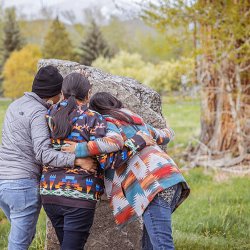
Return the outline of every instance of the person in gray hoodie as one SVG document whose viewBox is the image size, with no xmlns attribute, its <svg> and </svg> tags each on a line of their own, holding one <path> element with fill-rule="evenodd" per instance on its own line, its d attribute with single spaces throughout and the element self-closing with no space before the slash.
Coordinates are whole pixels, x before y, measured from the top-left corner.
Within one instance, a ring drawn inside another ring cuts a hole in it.
<svg viewBox="0 0 250 250">
<path fill-rule="evenodd" d="M 2 144 L 0 148 L 0 207 L 4 212 L 11 224 L 8 246 L 8 250 L 27 250 L 35 235 L 36 225 L 41 207 L 39 191 L 39 183 L 41 175 L 42 165 L 48 165 L 58 167 L 70 167 L 79 166 L 89 171 L 93 171 L 96 167 L 93 158 L 75 159 L 75 155 L 54 150 L 51 145 L 50 136 L 45 117 L 50 104 L 59 102 L 63 78 L 56 68 L 52 66 L 41 67 L 33 80 L 32 92 L 26 92 L 23 97 L 19 98 L 10 105 L 5 116 L 2 134 Z"/>
</svg>

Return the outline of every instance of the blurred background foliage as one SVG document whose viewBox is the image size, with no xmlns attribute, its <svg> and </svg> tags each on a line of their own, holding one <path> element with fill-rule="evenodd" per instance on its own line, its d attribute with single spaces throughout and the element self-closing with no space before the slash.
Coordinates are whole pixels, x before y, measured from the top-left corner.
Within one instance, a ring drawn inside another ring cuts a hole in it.
<svg viewBox="0 0 250 250">
<path fill-rule="evenodd" d="M 133 78 L 156 90 L 161 94 L 172 91 L 180 91 L 182 87 L 182 82 L 186 82 L 186 87 L 190 87 L 192 86 L 194 62 L 193 58 L 186 58 L 182 57 L 178 59 L 172 59 L 168 61 L 161 61 L 157 63 L 154 63 L 143 60 L 142 54 L 136 53 L 131 53 L 124 51 L 119 51 L 112 59 L 101 57 L 97 58 L 92 64 L 93 66 L 101 69 L 112 74 L 125 76 Z"/>
<path fill-rule="evenodd" d="M 33 82 L 34 76 L 37 71 L 37 61 L 41 58 L 42 54 L 40 48 L 36 45 L 29 45 L 24 46 L 21 50 L 12 52 L 5 64 L 3 70 L 3 75 L 4 79 L 3 84 L 3 89 L 5 97 L 8 97 L 14 99 L 23 95 L 24 92 L 31 91 L 31 87 Z"/>
<path fill-rule="evenodd" d="M 192 37 L 191 31 L 187 37 L 182 28 L 173 28 L 163 31 L 152 26 L 145 22 L 139 14 L 127 18 L 111 15 L 108 21 L 104 21 L 105 18 L 99 9 L 86 9 L 81 13 L 84 17 L 85 23 L 80 23 L 75 21 L 74 14 L 70 12 L 62 13 L 54 17 L 50 13 L 49 8 L 42 14 L 42 18 L 30 20 L 24 16 L 18 15 L 16 8 L 4 9 L 0 8 L 0 27 L 2 27 L 0 34 L 1 61 L 0 65 L 1 75 L 1 85 L 9 85 L 16 81 L 15 77 L 5 73 L 3 75 L 3 68 L 6 72 L 13 70 L 7 68 L 12 64 L 7 62 L 12 52 L 18 51 L 26 44 L 31 44 L 39 47 L 44 58 L 53 58 L 71 60 L 79 62 L 86 65 L 93 65 L 114 74 L 125 76 L 132 77 L 162 93 L 174 90 L 178 91 L 184 87 L 184 89 L 192 86 L 193 74 L 194 70 L 193 66 Z M 22 95 L 23 89 L 18 90 L 14 86 L 7 88 L 1 88 L 2 95 L 7 97 L 16 98 Z M 34 64 L 34 60 L 30 57 L 27 57 L 25 61 L 30 60 Z M 10 94 L 11 89 L 15 89 L 14 93 Z M 67 21 L 62 23 L 61 19 L 65 20 L 65 16 Z M 33 71 L 29 72 L 33 77 Z M 149 71 L 149 75 L 144 73 Z"/>
</svg>

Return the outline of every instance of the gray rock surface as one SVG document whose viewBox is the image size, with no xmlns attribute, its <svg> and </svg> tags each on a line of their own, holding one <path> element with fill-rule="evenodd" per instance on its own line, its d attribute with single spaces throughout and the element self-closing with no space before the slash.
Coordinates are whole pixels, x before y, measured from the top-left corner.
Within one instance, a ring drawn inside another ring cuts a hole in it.
<svg viewBox="0 0 250 250">
<path fill-rule="evenodd" d="M 156 127 L 160 128 L 164 128 L 166 124 L 164 119 L 162 115 L 161 104 L 161 99 L 159 94 L 155 91 L 141 84 L 137 81 L 131 78 L 112 75 L 104 72 L 99 69 L 85 66 L 75 62 L 59 60 L 51 59 L 41 59 L 38 64 L 39 67 L 48 65 L 52 65 L 58 68 L 61 74 L 65 76 L 73 71 L 77 70 L 82 69 L 89 75 L 88 79 L 93 85 L 93 93 L 100 91 L 104 91 L 109 92 L 114 95 L 123 102 L 125 106 L 142 116 L 145 121 L 150 124 Z"/>
<path fill-rule="evenodd" d="M 166 124 L 162 115 L 161 104 L 161 99 L 158 93 L 147 87 L 142 85 L 137 81 L 130 78 L 112 75 L 95 68 L 82 65 L 75 62 L 50 59 L 43 59 L 39 61 L 38 67 L 49 65 L 57 67 L 62 75 L 65 76 L 73 71 L 81 69 L 85 71 L 88 75 L 88 79 L 93 86 L 93 93 L 100 91 L 110 92 L 123 102 L 125 106 L 143 117 L 144 121 L 158 128 L 164 128 Z M 87 245 L 85 249 L 90 250 L 103 250 L 107 249 L 112 250 L 125 250 L 140 249 L 141 227 L 139 221 L 130 223 L 129 225 L 122 229 L 117 228 L 114 222 L 112 214 L 107 201 L 103 201 L 97 206 L 95 220 Z M 59 249 L 57 241 L 50 223 L 49 221 L 47 224 L 47 237 L 46 250 L 52 250 Z"/>
</svg>

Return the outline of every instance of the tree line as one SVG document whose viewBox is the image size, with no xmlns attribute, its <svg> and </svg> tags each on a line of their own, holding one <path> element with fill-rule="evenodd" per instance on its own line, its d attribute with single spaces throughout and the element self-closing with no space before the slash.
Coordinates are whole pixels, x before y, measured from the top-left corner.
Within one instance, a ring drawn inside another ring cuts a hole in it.
<svg viewBox="0 0 250 250">
<path fill-rule="evenodd" d="M 88 25 L 76 24 L 67 25 L 61 21 L 58 17 L 51 21 L 47 19 L 43 21 L 39 20 L 31 21 L 17 20 L 14 9 L 7 9 L 1 23 L 3 26 L 2 31 L 1 56 L 1 81 L 3 84 L 2 92 L 7 97 L 15 98 L 21 95 L 23 91 L 27 90 L 27 78 L 23 79 L 19 76 L 14 77 L 13 72 L 28 71 L 31 79 L 36 70 L 35 65 L 30 69 L 21 64 L 17 67 L 16 58 L 25 56 L 27 51 L 31 54 L 29 58 L 54 58 L 75 61 L 85 65 L 93 65 L 114 74 L 132 77 L 162 93 L 174 90 L 180 91 L 183 75 L 189 80 L 187 86 L 192 85 L 191 81 L 193 72 L 190 53 L 188 48 L 190 43 L 185 47 L 181 47 L 174 40 L 170 31 L 165 34 L 147 26 L 144 22 L 136 20 L 121 21 L 116 17 L 112 17 L 108 24 L 100 26 L 95 19 L 97 15 L 93 14 L 89 17 L 89 21 Z M 145 74 L 145 70 L 149 70 L 152 74 Z M 40 49 L 40 53 L 36 52 Z"/>
<path fill-rule="evenodd" d="M 93 19 L 86 35 L 82 41 L 77 53 L 76 53 L 68 33 L 64 24 L 60 21 L 58 17 L 53 20 L 51 24 L 48 32 L 45 36 L 43 45 L 41 51 L 39 46 L 28 44 L 22 34 L 16 17 L 15 8 L 6 9 L 4 17 L 2 31 L 1 58 L 0 68 L 1 72 L 1 81 L 3 85 L 0 91 L 4 91 L 5 95 L 13 98 L 19 95 L 31 84 L 32 76 L 30 72 L 35 73 L 36 69 L 37 60 L 41 58 L 53 58 L 67 60 L 74 60 L 88 66 L 99 56 L 108 57 L 112 56 L 112 51 L 103 36 L 97 24 Z M 21 76 L 26 73 L 31 76 L 27 78 Z M 20 71 L 23 64 L 24 72 Z M 7 59 L 12 55 L 11 61 Z M 17 80 L 21 78 L 21 82 Z"/>
</svg>

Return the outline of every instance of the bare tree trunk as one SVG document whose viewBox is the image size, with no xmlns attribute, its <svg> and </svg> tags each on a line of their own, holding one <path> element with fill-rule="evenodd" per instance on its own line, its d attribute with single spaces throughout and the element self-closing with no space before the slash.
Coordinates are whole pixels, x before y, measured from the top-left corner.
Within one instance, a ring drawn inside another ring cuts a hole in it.
<svg viewBox="0 0 250 250">
<path fill-rule="evenodd" d="M 250 97 L 249 88 L 245 83 L 249 82 L 248 75 L 243 76 L 240 72 L 239 66 L 234 64 L 227 60 L 224 60 L 220 66 L 220 68 L 215 70 L 213 61 L 204 61 L 201 67 L 201 71 L 203 72 L 201 80 L 202 84 L 201 103 L 201 111 L 202 109 L 200 143 L 196 149 L 196 158 L 198 154 L 195 164 L 200 164 L 208 166 L 219 167 L 226 167 L 235 165 L 241 163 L 249 158 L 249 154 L 248 150 L 250 145 L 249 134 L 249 127 L 250 115 L 248 110 L 250 106 L 249 97 Z"/>
<path fill-rule="evenodd" d="M 246 55 L 238 53 L 244 41 L 239 41 L 232 35 L 230 44 L 213 37 L 214 31 L 211 26 L 205 24 L 201 24 L 201 41 L 203 52 L 203 57 L 200 63 L 198 81 L 202 84 L 201 101 L 201 133 L 198 146 L 194 149 L 194 153 L 190 158 L 194 165 L 200 165 L 212 167 L 228 167 L 238 165 L 249 166 L 250 156 L 250 138 L 249 134 L 250 128 L 250 80 L 249 61 L 241 60 Z M 210 4 L 214 1 L 209 0 Z"/>
</svg>

